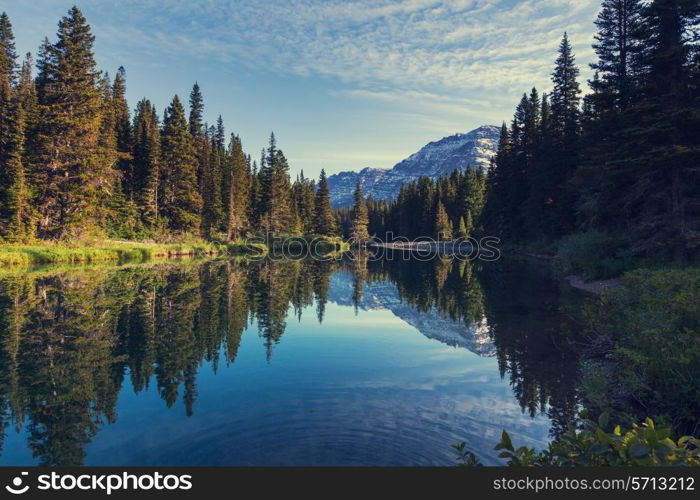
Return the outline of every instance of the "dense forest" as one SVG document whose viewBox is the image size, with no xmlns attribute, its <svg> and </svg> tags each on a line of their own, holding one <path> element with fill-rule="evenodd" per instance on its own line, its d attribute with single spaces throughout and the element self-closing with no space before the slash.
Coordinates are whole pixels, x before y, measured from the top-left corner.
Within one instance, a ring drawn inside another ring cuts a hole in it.
<svg viewBox="0 0 700 500">
<path fill-rule="evenodd" d="M 214 126 L 203 122 L 204 102 L 202 91 L 195 82 L 189 97 L 189 111 L 176 94 L 161 117 L 149 99 L 139 101 L 132 116 L 126 97 L 126 72 L 121 66 L 112 79 L 97 69 L 93 53 L 94 36 L 81 11 L 75 6 L 59 23 L 56 43 L 45 39 L 38 52 L 34 77 L 32 56 L 28 53 L 19 66 L 11 23 L 5 12 L 0 19 L 0 236 L 4 242 L 30 242 L 37 239 L 63 240 L 93 238 L 151 239 L 162 240 L 184 235 L 227 241 L 250 233 L 335 235 L 337 230 L 323 171 L 318 185 L 301 174 L 292 182 L 286 157 L 271 133 L 269 146 L 262 151 L 258 162 L 245 153 L 239 136 L 226 133 L 221 115 Z"/>
<path fill-rule="evenodd" d="M 613 251 L 655 258 L 673 258 L 681 262 L 698 255 L 700 246 L 700 65 L 698 29 L 700 6 L 696 0 L 605 0 L 596 23 L 598 30 L 593 47 L 599 59 L 591 66 L 595 73 L 589 84 L 591 92 L 582 97 L 579 73 L 568 37 L 564 35 L 552 76 L 553 90 L 542 95 L 534 88 L 522 97 L 510 126 L 503 125 L 499 149 L 487 182 L 487 199 L 483 217 L 483 226 L 510 242 L 525 243 L 540 240 L 554 240 L 581 232 Z"/>
<path fill-rule="evenodd" d="M 434 180 L 425 178 L 405 186 L 394 202 L 368 200 L 370 232 L 381 236 L 388 231 L 405 237 L 431 236 L 458 237 L 473 233 L 499 236 L 505 245 L 551 247 L 571 239 L 570 246 L 588 246 L 607 254 L 608 258 L 625 255 L 657 259 L 672 258 L 682 262 L 698 255 L 700 244 L 700 49 L 698 27 L 700 8 L 696 0 L 605 0 L 596 23 L 594 77 L 589 83 L 590 91 L 584 97 L 574 54 L 567 33 L 563 38 L 551 77 L 552 91 L 541 94 L 535 87 L 522 96 L 510 125 L 503 123 L 499 148 L 484 182 L 484 173 L 471 169 Z"/>
<path fill-rule="evenodd" d="M 292 182 L 287 159 L 271 133 L 269 145 L 256 160 L 244 152 L 239 136 L 226 133 L 221 116 L 213 126 L 203 122 L 204 99 L 196 82 L 189 96 L 189 110 L 176 94 L 161 116 L 145 97 L 136 105 L 133 117 L 125 97 L 127 73 L 120 67 L 112 80 L 97 69 L 92 50 L 94 37 L 83 15 L 76 6 L 59 23 L 56 43 L 45 39 L 37 53 L 35 76 L 30 53 L 19 65 L 10 20 L 4 12 L 0 19 L 0 236 L 6 242 L 30 242 L 36 239 L 66 240 L 93 237 L 166 240 L 180 234 L 228 241 L 252 233 L 342 235 L 362 240 L 389 232 L 410 238 L 429 237 L 448 239 L 481 234 L 498 235 L 506 245 L 592 247 L 613 257 L 672 258 L 681 262 L 697 256 L 700 245 L 700 54 L 697 29 L 700 8 L 695 0 L 605 0 L 596 23 L 594 76 L 584 97 L 573 50 L 565 33 L 552 76 L 552 90 L 542 94 L 535 88 L 523 95 L 510 125 L 503 124 L 499 148 L 488 173 L 469 168 L 438 179 L 420 179 L 403 187 L 396 201 L 365 200 L 358 184 L 352 209 L 332 210 L 324 172 L 317 183 L 301 174 Z"/>
<path fill-rule="evenodd" d="M 480 169 L 468 168 L 464 170 L 456 170 L 449 175 L 434 179 L 423 177 L 402 187 L 396 200 L 391 202 L 369 198 L 365 202 L 367 213 L 367 227 L 369 234 L 382 239 L 389 233 L 411 239 L 428 238 L 447 240 L 467 237 L 477 230 L 484 204 L 486 181 L 486 174 Z M 360 213 L 359 186 L 356 192 L 355 203 L 352 208 L 338 210 L 338 221 L 343 234 L 348 237 L 357 232 L 356 214 Z"/>
</svg>

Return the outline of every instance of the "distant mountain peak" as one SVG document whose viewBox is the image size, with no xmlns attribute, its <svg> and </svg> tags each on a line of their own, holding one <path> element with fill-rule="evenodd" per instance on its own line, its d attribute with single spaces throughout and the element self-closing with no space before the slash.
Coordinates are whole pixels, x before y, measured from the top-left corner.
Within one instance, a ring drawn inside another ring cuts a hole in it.
<svg viewBox="0 0 700 500">
<path fill-rule="evenodd" d="M 484 125 L 466 133 L 457 133 L 429 143 L 390 169 L 371 167 L 366 167 L 359 171 L 347 171 L 332 175 L 328 179 L 332 202 L 335 207 L 352 205 L 353 193 L 358 177 L 363 187 L 364 194 L 374 198 L 391 200 L 397 196 L 402 185 L 425 176 L 434 178 L 450 173 L 456 169 L 489 167 L 491 159 L 496 152 L 501 127 L 490 125 Z"/>
</svg>

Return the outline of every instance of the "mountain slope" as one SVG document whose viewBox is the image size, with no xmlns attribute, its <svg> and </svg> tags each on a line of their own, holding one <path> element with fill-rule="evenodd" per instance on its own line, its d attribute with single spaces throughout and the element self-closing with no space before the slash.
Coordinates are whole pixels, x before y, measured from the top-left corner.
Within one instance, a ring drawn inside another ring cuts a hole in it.
<svg viewBox="0 0 700 500">
<path fill-rule="evenodd" d="M 379 199 L 391 200 L 397 196 L 402 185 L 423 176 L 436 177 L 450 173 L 456 169 L 469 166 L 487 168 L 497 148 L 500 131 L 500 127 L 485 125 L 464 134 L 456 134 L 428 144 L 390 169 L 366 168 L 358 172 L 341 172 L 328 178 L 332 204 L 336 207 L 351 205 L 356 182 L 359 176 L 363 187 L 364 194 Z"/>
</svg>

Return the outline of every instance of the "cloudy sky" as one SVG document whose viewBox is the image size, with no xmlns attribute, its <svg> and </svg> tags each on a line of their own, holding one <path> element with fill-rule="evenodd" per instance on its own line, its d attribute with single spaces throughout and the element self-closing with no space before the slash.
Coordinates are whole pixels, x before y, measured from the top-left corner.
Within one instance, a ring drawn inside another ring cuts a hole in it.
<svg viewBox="0 0 700 500">
<path fill-rule="evenodd" d="M 485 124 L 498 124 L 510 118 L 519 96 L 533 85 L 546 91 L 558 44 L 565 29 L 569 33 L 585 78 L 590 76 L 587 66 L 592 59 L 593 21 L 601 3 L 597 0 L 278 0 L 78 0 L 96 36 L 96 57 L 100 68 L 113 74 L 121 64 L 127 71 L 128 96 L 132 107 L 143 95 L 151 99 L 161 112 L 175 93 L 186 98 L 195 80 L 204 92 L 207 120 L 214 121 L 222 113 L 228 131 L 239 133 L 247 151 L 256 157 L 273 129 L 295 172 L 302 170 L 315 177 L 322 167 L 330 172 L 374 166 L 388 168 L 430 141 Z M 44 36 L 54 41 L 57 21 L 72 6 L 69 0 L 22 0 L 0 6 L 11 16 L 19 52 L 35 51 Z"/>
</svg>

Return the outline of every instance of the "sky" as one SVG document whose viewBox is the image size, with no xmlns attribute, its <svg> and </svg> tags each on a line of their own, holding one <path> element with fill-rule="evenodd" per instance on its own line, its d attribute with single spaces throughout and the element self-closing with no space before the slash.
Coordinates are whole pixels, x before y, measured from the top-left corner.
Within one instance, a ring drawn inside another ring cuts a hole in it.
<svg viewBox="0 0 700 500">
<path fill-rule="evenodd" d="M 568 31 L 582 72 L 581 82 L 591 77 L 588 65 L 593 59 L 594 20 L 601 4 L 599 0 L 276 0 L 83 0 L 77 2 L 96 35 L 95 54 L 99 68 L 113 75 L 119 66 L 126 67 L 127 95 L 132 108 L 145 95 L 162 111 L 176 93 L 186 101 L 195 80 L 201 86 L 205 104 L 205 119 L 213 123 L 221 113 L 228 132 L 239 133 L 246 151 L 256 158 L 273 130 L 294 174 L 301 171 L 315 178 L 323 167 L 329 173 L 368 167 L 390 167 L 430 142 L 448 135 L 510 120 L 519 97 L 534 85 L 543 92 L 550 88 L 549 78 L 563 32 Z M 19 53 L 34 52 L 46 35 L 54 42 L 57 22 L 73 4 L 67 0 L 0 0 L 0 8 L 11 17 Z"/>
</svg>

